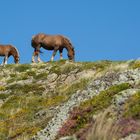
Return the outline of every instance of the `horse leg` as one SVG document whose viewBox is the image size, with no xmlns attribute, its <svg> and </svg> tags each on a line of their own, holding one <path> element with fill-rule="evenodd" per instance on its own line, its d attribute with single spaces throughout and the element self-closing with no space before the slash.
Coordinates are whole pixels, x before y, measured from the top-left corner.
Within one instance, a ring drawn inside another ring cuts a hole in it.
<svg viewBox="0 0 140 140">
<path fill-rule="evenodd" d="M 53 61 L 55 56 L 57 52 L 56 48 L 53 52 L 51 59 L 51 61 Z"/>
<path fill-rule="evenodd" d="M 1 65 L 3 65 L 7 64 L 8 56 L 5 56 L 3 61 Z"/>
<path fill-rule="evenodd" d="M 37 61 L 39 62 L 43 62 L 42 61 L 39 56 L 39 51 L 35 50 L 33 53 L 32 58 L 32 62 L 35 63 L 35 57 L 37 57 Z"/>
<path fill-rule="evenodd" d="M 40 57 L 38 52 L 37 57 L 38 62 L 43 62 L 40 58 Z"/>
<path fill-rule="evenodd" d="M 36 54 L 34 50 L 32 57 L 32 63 L 35 63 L 35 58 Z"/>
<path fill-rule="evenodd" d="M 59 50 L 60 56 L 60 60 L 64 59 L 63 58 L 62 54 L 63 50 Z"/>
<path fill-rule="evenodd" d="M 8 56 L 5 56 L 5 64 L 7 64 Z"/>
</svg>

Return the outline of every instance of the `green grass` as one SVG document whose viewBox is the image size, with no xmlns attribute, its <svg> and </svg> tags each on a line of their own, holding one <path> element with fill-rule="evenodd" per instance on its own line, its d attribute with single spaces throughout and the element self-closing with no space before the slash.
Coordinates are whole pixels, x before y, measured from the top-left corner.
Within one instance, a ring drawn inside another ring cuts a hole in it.
<svg viewBox="0 0 140 140">
<path fill-rule="evenodd" d="M 15 71 L 20 72 L 25 72 L 26 70 L 30 70 L 31 69 L 31 65 L 27 64 L 21 64 L 23 65 L 19 65 L 15 67 Z"/>
<path fill-rule="evenodd" d="M 84 62 L 80 64 L 82 64 L 81 69 L 81 71 L 84 70 L 92 69 L 97 70 L 103 70 L 108 67 L 112 64 L 112 62 L 107 60 L 103 60 L 105 61 L 90 62 Z"/>
<path fill-rule="evenodd" d="M 90 80 L 91 79 L 81 79 L 81 80 L 75 83 L 68 86 L 64 85 L 65 86 L 61 86 L 56 89 L 57 94 L 62 95 L 69 97 L 77 91 L 80 90 L 84 90 L 88 84 Z"/>
<path fill-rule="evenodd" d="M 33 76 L 35 80 L 43 80 L 47 79 L 48 73 L 41 73 Z"/>
<path fill-rule="evenodd" d="M 139 92 L 134 95 L 129 99 L 127 101 L 124 106 L 124 110 L 123 115 L 124 117 L 128 118 L 132 117 L 130 118 L 140 119 L 140 92 Z"/>
<path fill-rule="evenodd" d="M 0 94 L 0 99 L 4 100 L 5 99 L 9 97 L 10 95 L 11 94 L 7 94 L 3 93 L 4 94 Z"/>
<path fill-rule="evenodd" d="M 78 67 L 73 63 L 71 64 L 67 64 L 61 68 L 61 73 L 64 74 L 68 74 L 73 70 Z"/>
<path fill-rule="evenodd" d="M 0 131 L 0 138 L 7 139 L 5 138 L 13 139 L 11 138 L 23 137 L 27 136 L 30 138 L 40 130 L 44 128 L 47 124 L 50 119 L 51 119 L 49 115 L 49 117 L 47 117 L 47 113 L 45 117 L 38 120 L 36 120 L 35 116 L 37 112 L 41 110 L 41 109 L 45 109 L 45 110 L 50 107 L 53 106 L 53 107 L 59 104 L 65 99 L 64 96 L 54 96 L 49 98 L 36 95 L 24 96 L 19 96 L 15 95 L 13 96 L 12 96 L 4 103 L 0 109 L 0 126 L 1 124 Z M 9 128 L 11 129 L 9 134 Z"/>
<path fill-rule="evenodd" d="M 139 68 L 140 68 L 140 60 L 136 60 L 138 61 L 132 61 L 129 65 L 129 67 L 134 69 Z"/>
<path fill-rule="evenodd" d="M 12 94 L 20 95 L 29 94 L 27 93 L 31 92 L 35 94 L 41 95 L 42 93 L 45 89 L 41 84 L 32 83 L 27 85 L 26 84 L 24 85 L 15 84 L 7 87 L 7 90 L 11 90 L 12 92 Z"/>
</svg>

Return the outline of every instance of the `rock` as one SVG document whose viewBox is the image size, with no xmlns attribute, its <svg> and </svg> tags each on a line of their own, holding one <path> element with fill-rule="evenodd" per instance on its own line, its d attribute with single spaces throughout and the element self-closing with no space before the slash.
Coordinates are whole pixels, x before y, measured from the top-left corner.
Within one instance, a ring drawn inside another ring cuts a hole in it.
<svg viewBox="0 0 140 140">
<path fill-rule="evenodd" d="M 68 76 L 65 81 L 66 84 L 70 84 L 74 82 L 76 79 L 75 75 L 73 74 L 69 76 Z"/>
<path fill-rule="evenodd" d="M 140 137 L 140 136 L 139 136 L 136 134 L 129 134 L 131 135 L 127 136 L 124 138 L 118 139 L 121 140 L 138 140 Z"/>
<path fill-rule="evenodd" d="M 81 78 L 79 79 L 84 78 L 90 78 L 94 76 L 95 76 L 96 71 L 94 70 L 83 70 L 85 71 L 78 72 L 76 75 L 77 79 L 78 79 Z"/>
<path fill-rule="evenodd" d="M 48 75 L 47 80 L 49 82 L 54 82 L 58 77 L 59 76 L 55 73 L 51 73 L 53 74 Z"/>
<path fill-rule="evenodd" d="M 69 112 L 75 107 L 79 106 L 81 102 L 83 102 L 91 98 L 92 98 L 98 94 L 102 91 L 107 89 L 111 86 L 118 84 L 124 83 L 132 81 L 132 75 L 135 75 L 135 77 L 133 80 L 133 84 L 135 83 L 138 78 L 140 78 L 140 74 L 139 76 L 140 70 L 134 71 L 136 70 L 130 71 L 132 70 L 126 70 L 128 71 L 118 72 L 109 72 L 103 76 L 99 77 L 96 79 L 92 80 L 85 90 L 74 93 L 73 94 L 66 103 L 62 103 L 57 109 L 58 111 L 56 115 L 48 122 L 48 124 L 45 129 L 41 131 L 42 134 L 34 136 L 34 139 L 36 140 L 40 140 L 40 138 L 45 139 L 47 136 L 47 140 L 54 140 L 63 124 L 68 118 L 69 116 Z M 69 76 L 68 77 L 65 81 L 65 82 L 70 83 L 76 80 L 74 73 L 73 75 Z M 128 95 L 126 94 L 130 93 L 129 96 L 130 96 L 132 91 L 130 90 L 129 92 L 122 94 L 124 95 L 124 99 L 117 101 L 122 103 L 126 99 Z"/>
<path fill-rule="evenodd" d="M 65 136 L 67 137 L 63 137 L 58 140 L 76 140 L 78 139 L 74 136 Z"/>
</svg>

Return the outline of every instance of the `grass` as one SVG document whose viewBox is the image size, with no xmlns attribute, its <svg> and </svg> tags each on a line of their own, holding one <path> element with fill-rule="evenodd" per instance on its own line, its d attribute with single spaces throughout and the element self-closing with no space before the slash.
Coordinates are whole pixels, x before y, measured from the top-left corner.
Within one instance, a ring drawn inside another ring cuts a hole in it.
<svg viewBox="0 0 140 140">
<path fill-rule="evenodd" d="M 137 61 L 133 61 L 129 64 L 130 68 L 137 69 L 135 68 L 140 68 L 140 60 L 135 60 Z"/>
<path fill-rule="evenodd" d="M 134 95 L 129 99 L 127 101 L 124 106 L 124 111 L 123 116 L 126 118 L 131 118 L 140 119 L 140 92 L 139 92 Z"/>
<path fill-rule="evenodd" d="M 59 135 L 59 136 L 63 136 L 75 134 L 76 132 L 80 131 L 81 127 L 83 129 L 86 125 L 92 121 L 92 115 L 103 110 L 109 106 L 110 105 L 115 94 L 119 93 L 119 92 L 124 90 L 130 88 L 130 85 L 126 83 L 124 83 L 119 85 L 113 86 L 106 90 L 101 92 L 100 94 L 87 101 L 83 103 L 78 107 L 73 110 L 70 114 L 70 116 L 68 120 L 63 126 L 60 130 Z"/>
<path fill-rule="evenodd" d="M 5 91 L 6 87 L 5 89 L 5 86 L 0 86 L 0 91 Z"/>
<path fill-rule="evenodd" d="M 6 101 L 2 106 L 0 109 L 0 124 L 2 124 L 0 130 L 0 138 L 4 138 L 3 139 L 7 138 L 11 139 L 24 136 L 28 136 L 30 138 L 36 133 L 40 130 L 44 128 L 47 124 L 50 119 L 51 119 L 49 115 L 49 117 L 47 117 L 47 113 L 45 117 L 38 120 L 37 121 L 35 117 L 36 113 L 42 109 L 46 109 L 52 106 L 54 107 L 55 106 L 61 103 L 64 99 L 64 97 L 62 96 L 55 96 L 51 98 L 50 98 L 34 95 L 30 96 L 13 96 Z"/>
<path fill-rule="evenodd" d="M 84 90 L 88 84 L 90 80 L 91 79 L 81 79 L 81 80 L 75 83 L 68 86 L 64 85 L 65 86 L 61 86 L 56 89 L 56 91 L 59 95 L 63 95 L 69 97 L 73 94 L 77 92 L 76 91 L 80 90 Z"/>
<path fill-rule="evenodd" d="M 43 80 L 47 79 L 48 73 L 41 73 L 36 75 L 35 75 L 32 77 L 36 80 Z"/>
<path fill-rule="evenodd" d="M 84 70 L 92 69 L 99 70 L 103 70 L 108 67 L 112 64 L 112 62 L 107 60 L 103 60 L 105 61 L 90 62 L 86 62 L 82 63 L 81 71 Z"/>
<path fill-rule="evenodd" d="M 31 93 L 40 95 L 41 94 L 42 96 L 42 93 L 45 89 L 41 84 L 33 83 L 29 84 L 22 85 L 18 84 L 11 85 L 7 87 L 7 90 L 11 90 L 12 94 L 19 95 L 26 95 L 30 93 L 31 91 Z"/>
<path fill-rule="evenodd" d="M 16 66 L 14 70 L 18 72 L 25 72 L 26 70 L 30 70 L 31 69 L 31 65 L 27 64 L 23 64 L 25 65 L 18 65 L 17 68 Z"/>
<path fill-rule="evenodd" d="M 0 99 L 5 100 L 4 104 L 0 108 L 0 139 L 29 139 L 40 130 L 46 127 L 47 123 L 54 115 L 48 117 L 46 112 L 46 116 L 41 116 L 41 118 L 37 118 L 36 115 L 39 111 L 46 110 L 61 104 L 61 103 L 65 102 L 70 98 L 72 94 L 76 93 L 79 90 L 85 90 L 88 84 L 91 79 L 82 79 L 76 82 L 72 83 L 68 85 L 63 84 L 59 85 L 59 80 L 56 87 L 53 91 L 46 93 L 47 89 L 47 85 L 40 84 L 36 83 L 40 80 L 46 80 L 49 74 L 56 73 L 58 76 L 62 74 L 68 75 L 69 74 L 76 69 L 78 72 L 91 69 L 92 70 L 102 71 L 109 67 L 113 63 L 110 61 L 90 62 L 76 63 L 68 62 L 67 64 L 65 60 L 61 61 L 31 65 L 27 64 L 21 65 L 7 65 L 5 70 L 10 70 L 9 72 L 5 71 L 7 75 L 7 79 L 3 78 L 7 84 L 6 86 L 0 86 L 0 91 L 2 91 L 0 95 Z M 66 123 L 63 128 L 63 135 L 78 133 L 82 128 L 86 129 L 88 123 L 91 123 L 93 114 L 95 114 L 105 109 L 110 105 L 113 98 L 115 94 L 130 87 L 130 85 L 126 83 L 120 85 L 111 87 L 109 89 L 102 92 L 97 96 L 81 104 L 80 107 L 74 109 L 71 113 L 70 119 Z M 131 116 L 131 114 L 136 114 L 133 116 L 137 117 L 139 110 L 139 102 L 138 98 L 133 100 L 132 100 L 125 105 L 126 109 L 125 116 Z M 33 82 L 29 83 L 23 83 L 22 85 L 22 81 L 27 79 L 33 79 Z M 11 92 L 7 94 L 2 93 L 2 92 L 7 90 Z M 134 100 L 134 105 L 129 103 Z M 132 109 L 131 106 L 135 106 L 135 109 Z M 20 81 L 18 85 L 16 82 Z M 15 82 L 15 85 L 11 83 Z"/>
<path fill-rule="evenodd" d="M 4 100 L 10 96 L 10 94 L 8 94 L 2 93 L 4 94 L 0 94 L 0 99 Z"/>
</svg>

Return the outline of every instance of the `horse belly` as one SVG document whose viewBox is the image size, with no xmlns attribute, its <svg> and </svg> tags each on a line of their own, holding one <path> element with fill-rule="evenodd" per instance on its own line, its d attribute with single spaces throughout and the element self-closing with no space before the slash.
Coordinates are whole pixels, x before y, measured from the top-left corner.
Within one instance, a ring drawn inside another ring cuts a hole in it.
<svg viewBox="0 0 140 140">
<path fill-rule="evenodd" d="M 54 47 L 52 46 L 41 46 L 45 49 L 50 50 L 54 50 Z"/>
<path fill-rule="evenodd" d="M 5 56 L 4 49 L 3 48 L 1 49 L 0 47 L 0 56 Z"/>
</svg>

